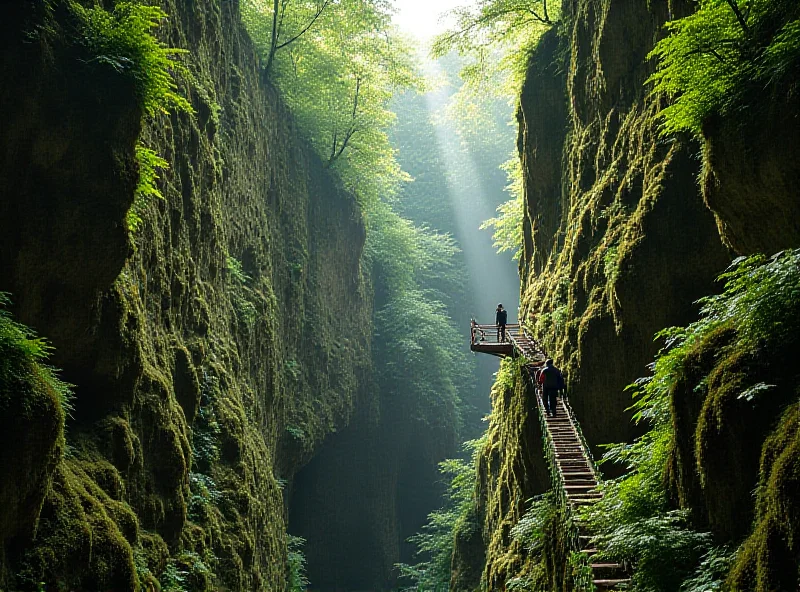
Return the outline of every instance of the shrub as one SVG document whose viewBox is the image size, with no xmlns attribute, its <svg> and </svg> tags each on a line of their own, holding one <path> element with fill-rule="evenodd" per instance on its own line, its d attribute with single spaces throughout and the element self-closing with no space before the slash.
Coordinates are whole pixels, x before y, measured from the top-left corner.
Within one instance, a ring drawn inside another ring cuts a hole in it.
<svg viewBox="0 0 800 592">
<path fill-rule="evenodd" d="M 50 354 L 52 348 L 45 339 L 38 337 L 34 331 L 24 325 L 13 321 L 7 307 L 11 304 L 8 293 L 0 292 L 0 394 L 7 393 L 11 385 L 19 381 L 43 381 L 47 387 L 57 394 L 63 411 L 68 414 L 72 408 L 72 398 L 71 385 L 60 380 L 55 370 L 44 364 Z"/>
<path fill-rule="evenodd" d="M 800 56 L 800 10 L 795 0 L 700 0 L 694 13 L 684 18 L 667 23 L 669 34 L 656 45 L 650 56 L 659 59 L 658 70 L 650 79 L 655 91 L 674 100 L 662 111 L 665 133 L 685 131 L 700 135 L 703 123 L 712 114 L 730 115 L 735 117 L 742 102 L 747 101 L 749 91 L 761 96 L 765 87 L 773 87 L 796 79 Z"/>
<path fill-rule="evenodd" d="M 188 69 L 175 58 L 188 51 L 168 47 L 158 40 L 152 32 L 167 15 L 160 7 L 133 2 L 119 2 L 109 11 L 99 5 L 87 7 L 73 1 L 70 5 L 79 22 L 80 42 L 91 56 L 89 62 L 111 68 L 120 74 L 132 78 L 139 104 L 146 116 L 151 117 L 172 112 L 194 113 L 192 107 L 186 98 L 179 93 L 175 79 L 176 74 L 188 74 Z M 141 214 L 153 197 L 164 198 L 156 184 L 159 177 L 156 170 L 168 168 L 167 162 L 141 143 L 136 143 L 135 154 L 139 167 L 139 181 L 135 191 L 134 202 L 127 216 L 127 224 L 130 231 L 135 232 L 141 224 Z"/>
</svg>

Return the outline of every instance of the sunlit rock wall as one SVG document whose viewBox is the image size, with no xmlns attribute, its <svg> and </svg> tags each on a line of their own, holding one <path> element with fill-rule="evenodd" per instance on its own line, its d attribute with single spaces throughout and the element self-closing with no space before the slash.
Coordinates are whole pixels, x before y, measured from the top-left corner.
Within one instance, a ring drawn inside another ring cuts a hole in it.
<svg viewBox="0 0 800 592">
<path fill-rule="evenodd" d="M 191 78 L 180 83 L 197 113 L 159 117 L 143 126 L 131 85 L 111 68 L 87 59 L 78 43 L 64 3 L 7 2 L 0 10 L 2 77 L 0 88 L 0 290 L 11 292 L 17 317 L 51 340 L 55 350 L 52 361 L 75 386 L 74 412 L 67 424 L 67 453 L 44 481 L 43 504 L 24 525 L 14 524 L 13 541 L 0 532 L 7 556 L 0 567 L 0 588 L 27 590 L 45 581 L 49 589 L 114 590 L 156 589 L 156 578 L 166 587 L 178 577 L 186 590 L 283 590 L 286 580 L 285 507 L 282 490 L 330 432 L 342 428 L 369 395 L 371 294 L 359 264 L 365 235 L 361 213 L 352 196 L 341 190 L 297 136 L 291 118 L 263 77 L 239 20 L 237 2 L 166 2 L 169 17 L 160 32 L 171 46 L 187 48 Z M 129 238 L 124 217 L 133 200 L 137 173 L 133 153 L 138 137 L 170 163 L 160 183 L 165 199 L 153 201 L 144 211 L 141 229 Z M 2 473 L 0 479 L 21 478 L 18 472 Z"/>
<path fill-rule="evenodd" d="M 666 2 L 643 3 L 632 0 L 569 0 L 563 4 L 562 24 L 544 35 L 530 60 L 519 106 L 519 148 L 525 183 L 524 245 L 520 266 L 522 285 L 521 318 L 566 374 L 571 403 L 592 446 L 633 438 L 636 430 L 629 421 L 630 395 L 623 388 L 645 373 L 659 346 L 652 337 L 661 328 L 690 321 L 697 311 L 692 302 L 713 290 L 713 279 L 730 261 L 696 183 L 700 167 L 697 145 L 662 140 L 658 135 L 657 104 L 643 85 L 654 67 L 645 59 L 671 14 Z M 485 558 L 475 553 L 470 541 L 457 541 L 454 567 L 470 576 L 452 581 L 451 590 L 475 590 L 482 580 L 498 589 L 525 564 L 523 555 L 510 538 L 509 530 L 522 510 L 504 511 L 508 498 L 522 500 L 547 487 L 546 473 L 524 487 L 512 488 L 507 497 L 490 494 L 502 484 L 497 476 L 510 471 L 541 449 L 540 435 L 507 418 L 496 406 L 494 420 L 515 433 L 516 446 L 506 447 L 491 429 L 482 462 L 500 468 L 480 474 L 475 504 L 481 510 Z M 521 385 L 516 385 L 515 397 L 530 399 Z M 505 521 L 489 518 L 504 514 Z"/>
<path fill-rule="evenodd" d="M 522 263 L 523 317 L 567 375 L 570 399 L 588 439 L 594 445 L 631 438 L 634 432 L 629 420 L 630 395 L 623 388 L 645 372 L 659 346 L 652 336 L 663 327 L 689 322 L 696 310 L 692 302 L 713 289 L 713 279 L 730 260 L 717 234 L 712 214 L 705 207 L 696 182 L 699 171 L 698 146 L 660 138 L 656 116 L 659 106 L 644 85 L 654 66 L 646 58 L 670 14 L 666 2 L 575 0 L 564 4 L 564 35 L 553 49 L 555 32 L 549 33 L 533 58 L 520 105 L 520 149 L 526 174 L 525 245 Z"/>
</svg>

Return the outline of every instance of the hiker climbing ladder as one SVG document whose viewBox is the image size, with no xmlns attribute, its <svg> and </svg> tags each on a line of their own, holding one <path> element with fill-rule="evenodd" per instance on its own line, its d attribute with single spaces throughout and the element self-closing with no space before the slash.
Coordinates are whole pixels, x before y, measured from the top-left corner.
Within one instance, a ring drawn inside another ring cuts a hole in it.
<svg viewBox="0 0 800 592">
<path fill-rule="evenodd" d="M 567 401 L 563 398 L 558 399 L 555 417 L 548 417 L 537 380 L 538 374 L 547 358 L 547 354 L 541 344 L 529 336 L 519 324 L 507 325 L 506 330 L 507 342 L 498 342 L 496 326 L 490 325 L 479 325 L 473 321 L 471 333 L 471 351 L 503 357 L 524 357 L 527 362 L 524 371 L 531 385 L 535 389 L 537 405 L 546 430 L 545 436 L 552 447 L 554 467 L 567 504 L 573 509 L 593 503 L 602 497 L 602 493 L 597 491 L 598 477 L 586 445 L 581 437 L 577 421 Z M 579 525 L 579 548 L 589 557 L 593 583 L 596 589 L 606 591 L 623 589 L 630 582 L 624 566 L 618 563 L 592 561 L 592 557 L 597 554 L 597 549 L 593 547 L 591 535 L 583 525 Z"/>
</svg>

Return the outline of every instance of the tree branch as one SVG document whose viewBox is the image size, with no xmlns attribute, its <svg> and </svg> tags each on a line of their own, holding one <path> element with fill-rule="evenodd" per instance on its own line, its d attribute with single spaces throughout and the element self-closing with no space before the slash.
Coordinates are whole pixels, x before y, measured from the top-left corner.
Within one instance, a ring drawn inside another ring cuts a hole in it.
<svg viewBox="0 0 800 592">
<path fill-rule="evenodd" d="M 314 15 L 309 23 L 299 32 L 291 38 L 285 42 L 278 45 L 277 49 L 281 49 L 289 45 L 298 39 L 308 31 L 315 23 L 327 7 L 330 4 L 331 0 L 325 0 L 322 4 L 318 9 Z"/>
<path fill-rule="evenodd" d="M 273 18 L 271 40 L 269 53 L 266 70 L 269 73 L 271 69 L 277 49 L 278 35 L 279 4 L 279 0 L 273 0 Z"/>
<path fill-rule="evenodd" d="M 736 1 L 737 0 L 725 0 L 726 2 L 734 13 L 740 25 L 745 33 L 749 33 L 749 29 L 745 19 Z"/>
<path fill-rule="evenodd" d="M 327 167 L 329 168 L 341 156 L 348 145 L 351 139 L 358 130 L 357 121 L 357 115 L 362 77 L 358 76 L 356 80 L 356 86 L 351 114 L 351 122 L 339 147 L 336 151 L 336 142 L 334 142 L 334 148 L 328 162 Z"/>
</svg>

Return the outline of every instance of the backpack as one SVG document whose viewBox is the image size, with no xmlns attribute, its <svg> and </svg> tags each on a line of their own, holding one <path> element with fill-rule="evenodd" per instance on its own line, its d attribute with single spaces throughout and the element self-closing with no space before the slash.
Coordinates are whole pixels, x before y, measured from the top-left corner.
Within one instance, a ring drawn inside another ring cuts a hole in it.
<svg viewBox="0 0 800 592">
<path fill-rule="evenodd" d="M 547 389 L 564 389 L 565 387 L 563 377 L 560 371 L 556 367 L 552 366 L 542 370 L 544 377 L 543 387 Z"/>
</svg>

